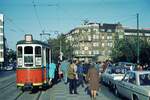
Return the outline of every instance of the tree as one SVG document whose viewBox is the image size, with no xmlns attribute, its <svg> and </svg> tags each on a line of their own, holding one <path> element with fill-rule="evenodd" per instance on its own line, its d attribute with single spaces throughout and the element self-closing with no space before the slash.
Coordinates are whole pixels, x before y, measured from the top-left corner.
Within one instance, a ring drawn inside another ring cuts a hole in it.
<svg viewBox="0 0 150 100">
<path fill-rule="evenodd" d="M 15 60 L 16 62 L 16 51 L 13 50 L 8 48 L 6 51 L 7 51 L 6 56 L 7 63 L 14 63 Z"/>
<path fill-rule="evenodd" d="M 58 62 L 60 54 L 60 49 L 61 47 L 61 51 L 63 54 L 63 59 L 69 59 L 70 58 L 72 53 L 70 52 L 72 52 L 72 48 L 69 42 L 66 42 L 66 36 L 62 34 L 61 34 L 56 37 L 58 38 L 49 38 L 48 43 L 51 45 L 52 49 L 52 59 L 56 62 Z"/>
<path fill-rule="evenodd" d="M 117 40 L 119 41 L 115 42 L 114 49 L 113 47 L 111 56 L 113 60 L 113 61 L 117 62 L 118 61 L 124 61 L 136 63 L 137 61 L 137 39 L 135 38 L 124 38 L 126 39 Z M 150 49 L 150 44 L 146 41 L 141 39 L 139 40 L 140 46 L 139 44 L 140 50 L 140 63 L 144 64 L 150 62 L 150 51 L 149 53 Z"/>
</svg>

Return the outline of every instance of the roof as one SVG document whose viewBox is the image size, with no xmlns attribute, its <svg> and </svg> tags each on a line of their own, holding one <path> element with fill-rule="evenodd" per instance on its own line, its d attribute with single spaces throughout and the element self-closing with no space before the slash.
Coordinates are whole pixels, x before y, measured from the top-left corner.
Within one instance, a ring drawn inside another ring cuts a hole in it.
<svg viewBox="0 0 150 100">
<path fill-rule="evenodd" d="M 145 74 L 149 73 L 150 75 L 150 71 L 131 71 L 129 72 L 133 72 L 137 74 Z"/>
<path fill-rule="evenodd" d="M 137 29 L 124 29 L 124 32 L 133 33 L 137 33 Z M 150 30 L 140 29 L 139 28 L 139 32 L 142 33 L 150 33 Z"/>
<path fill-rule="evenodd" d="M 116 28 L 118 24 L 110 24 L 104 23 L 102 27 L 101 25 L 101 28 L 106 29 L 116 29 Z"/>
<path fill-rule="evenodd" d="M 26 42 L 25 40 L 22 40 L 18 41 L 16 45 L 23 44 L 39 44 L 50 47 L 50 45 L 46 43 L 42 42 L 38 40 L 32 40 L 32 42 Z"/>
</svg>

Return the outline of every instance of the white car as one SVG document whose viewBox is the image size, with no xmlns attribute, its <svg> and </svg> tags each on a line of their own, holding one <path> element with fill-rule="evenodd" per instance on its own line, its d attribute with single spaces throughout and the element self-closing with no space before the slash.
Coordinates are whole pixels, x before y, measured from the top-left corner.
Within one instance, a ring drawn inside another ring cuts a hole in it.
<svg viewBox="0 0 150 100">
<path fill-rule="evenodd" d="M 105 84 L 109 86 L 110 89 L 114 89 L 115 85 L 115 81 L 118 80 L 122 80 L 122 79 L 127 71 L 128 71 L 128 69 L 124 67 L 113 66 L 111 67 L 106 68 L 106 69 L 104 73 L 102 73 L 101 77 L 101 81 Z"/>
<path fill-rule="evenodd" d="M 115 94 L 118 95 L 120 94 L 121 95 L 131 100 L 150 100 L 150 71 L 130 71 L 126 73 L 124 77 L 121 81 L 116 81 L 115 90 Z"/>
<path fill-rule="evenodd" d="M 13 67 L 12 66 L 8 66 L 7 68 L 6 66 L 6 70 L 9 70 L 7 71 L 12 70 L 13 70 Z"/>
</svg>

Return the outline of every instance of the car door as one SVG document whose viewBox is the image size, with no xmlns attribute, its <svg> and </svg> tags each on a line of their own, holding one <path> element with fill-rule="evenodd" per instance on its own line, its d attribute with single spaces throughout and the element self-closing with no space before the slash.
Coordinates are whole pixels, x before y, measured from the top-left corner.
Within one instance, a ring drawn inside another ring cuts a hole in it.
<svg viewBox="0 0 150 100">
<path fill-rule="evenodd" d="M 124 86 L 127 81 L 128 83 L 129 79 L 129 74 L 131 73 L 126 73 L 126 74 L 122 80 L 118 82 L 118 83 L 117 87 L 120 94 L 123 95 L 124 95 L 124 92 L 126 92 L 125 86 Z"/>
<path fill-rule="evenodd" d="M 136 85 L 136 76 L 134 72 L 131 72 L 129 75 L 129 81 L 127 82 L 125 82 L 124 86 L 125 88 L 124 89 L 126 93 L 124 93 L 127 98 L 131 99 L 131 97 L 134 91 L 134 89 Z"/>
<path fill-rule="evenodd" d="M 136 82 L 136 78 L 135 73 L 131 72 L 127 73 L 129 74 L 126 74 L 125 78 L 123 79 L 121 84 L 120 93 L 124 96 L 130 99 L 131 99 L 131 96 L 135 86 Z"/>
</svg>

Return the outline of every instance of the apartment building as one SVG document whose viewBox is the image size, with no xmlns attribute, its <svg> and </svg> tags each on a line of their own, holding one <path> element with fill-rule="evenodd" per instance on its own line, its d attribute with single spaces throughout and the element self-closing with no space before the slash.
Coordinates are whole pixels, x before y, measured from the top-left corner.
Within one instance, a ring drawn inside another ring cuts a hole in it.
<svg viewBox="0 0 150 100">
<path fill-rule="evenodd" d="M 108 24 L 92 23 L 88 23 L 84 25 L 83 25 L 72 30 L 66 35 L 68 40 L 70 41 L 70 44 L 73 48 L 73 54 L 74 58 L 76 58 L 80 60 L 90 60 L 94 59 L 96 60 L 100 60 L 102 61 L 107 59 L 111 59 L 110 56 L 112 48 L 114 44 L 115 40 L 122 38 L 124 38 L 124 30 L 121 24 L 120 23 L 114 24 Z"/>
<path fill-rule="evenodd" d="M 4 21 L 3 14 L 0 14 L 0 65 L 1 69 L 4 64 Z"/>
</svg>

